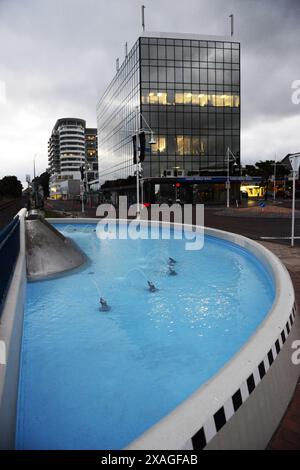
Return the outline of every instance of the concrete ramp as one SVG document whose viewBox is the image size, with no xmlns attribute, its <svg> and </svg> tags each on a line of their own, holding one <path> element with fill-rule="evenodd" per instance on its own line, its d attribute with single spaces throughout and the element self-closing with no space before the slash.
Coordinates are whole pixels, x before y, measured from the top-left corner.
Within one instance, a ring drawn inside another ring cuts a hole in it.
<svg viewBox="0 0 300 470">
<path fill-rule="evenodd" d="M 70 239 L 65 237 L 50 224 L 41 217 L 31 219 L 30 216 L 26 221 L 26 259 L 27 275 L 29 280 L 40 280 L 59 275 L 83 265 L 87 260 L 86 256 L 74 242 Z"/>
</svg>

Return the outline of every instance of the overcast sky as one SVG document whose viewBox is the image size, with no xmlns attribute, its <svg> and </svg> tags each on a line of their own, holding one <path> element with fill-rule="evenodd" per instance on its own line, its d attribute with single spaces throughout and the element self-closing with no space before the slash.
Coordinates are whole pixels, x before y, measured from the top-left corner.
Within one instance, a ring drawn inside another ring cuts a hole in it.
<svg viewBox="0 0 300 470">
<path fill-rule="evenodd" d="M 230 28 L 228 14 L 235 13 L 235 38 L 241 41 L 242 67 L 242 140 L 241 153 L 243 163 L 275 157 L 280 158 L 289 152 L 300 151 L 300 104 L 292 104 L 292 82 L 300 79 L 300 36 L 299 32 L 300 0 L 165 0 L 34 0 L 0 0 L 0 177 L 9 174 L 16 174 L 23 182 L 27 173 L 32 174 L 32 161 L 35 154 L 38 174 L 47 167 L 47 142 L 56 119 L 66 116 L 85 118 L 88 126 L 96 126 L 96 102 L 114 75 L 116 57 L 124 58 L 124 43 L 133 44 L 141 31 L 140 7 L 143 2 L 146 7 L 146 31 L 173 32 L 228 35 Z"/>
</svg>

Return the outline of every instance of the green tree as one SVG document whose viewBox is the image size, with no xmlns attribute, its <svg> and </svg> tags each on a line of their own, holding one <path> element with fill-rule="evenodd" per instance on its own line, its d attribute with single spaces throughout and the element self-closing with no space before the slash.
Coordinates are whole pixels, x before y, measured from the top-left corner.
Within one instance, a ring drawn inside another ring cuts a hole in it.
<svg viewBox="0 0 300 470">
<path fill-rule="evenodd" d="M 22 196 L 22 185 L 20 181 L 18 180 L 16 176 L 6 176 L 1 179 L 0 180 L 0 195 L 3 196 L 9 197 L 18 198 Z"/>
<path fill-rule="evenodd" d="M 267 161 L 262 161 L 256 162 L 255 166 L 258 168 L 258 176 L 261 176 L 266 185 L 270 179 L 274 174 L 274 167 L 275 161 L 273 160 L 265 160 Z"/>
<path fill-rule="evenodd" d="M 275 161 L 273 160 L 268 160 L 264 161 L 260 161 L 255 164 L 255 165 L 258 169 L 258 176 L 261 176 L 263 185 L 267 187 L 269 182 L 274 175 L 275 171 Z M 276 179 L 281 179 L 288 175 L 289 174 L 289 170 L 280 162 L 276 162 Z"/>
<path fill-rule="evenodd" d="M 42 186 L 45 198 L 48 198 L 50 193 L 49 188 L 49 184 L 50 174 L 46 171 L 41 174 L 41 175 L 37 177 L 32 180 L 33 183 L 36 182 L 40 185 Z"/>
<path fill-rule="evenodd" d="M 244 176 L 250 176 L 252 177 L 256 176 L 260 176 L 258 168 L 254 165 L 246 165 L 242 170 L 243 177 Z"/>
<path fill-rule="evenodd" d="M 275 161 L 271 160 L 261 161 L 261 160 L 252 165 L 246 165 L 243 169 L 243 176 L 260 177 L 261 179 L 260 186 L 265 189 L 265 196 L 267 199 L 267 192 L 269 187 L 269 183 L 271 179 L 274 175 L 275 169 Z M 284 165 L 280 162 L 276 162 L 276 180 L 282 179 L 289 174 L 290 170 Z"/>
</svg>

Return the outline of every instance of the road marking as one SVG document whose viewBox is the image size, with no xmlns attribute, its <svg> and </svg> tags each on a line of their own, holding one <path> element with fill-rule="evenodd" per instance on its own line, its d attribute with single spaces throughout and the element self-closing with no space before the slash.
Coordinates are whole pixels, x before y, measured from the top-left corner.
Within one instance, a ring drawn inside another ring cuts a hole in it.
<svg viewBox="0 0 300 470">
<path fill-rule="evenodd" d="M 258 237 L 262 240 L 291 240 L 291 237 Z M 294 239 L 300 239 L 300 236 L 295 236 Z"/>
</svg>

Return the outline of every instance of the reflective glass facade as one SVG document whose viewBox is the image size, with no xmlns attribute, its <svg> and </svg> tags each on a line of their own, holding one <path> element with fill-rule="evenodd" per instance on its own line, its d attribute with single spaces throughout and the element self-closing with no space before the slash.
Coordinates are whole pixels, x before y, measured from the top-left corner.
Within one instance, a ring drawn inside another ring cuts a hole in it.
<svg viewBox="0 0 300 470">
<path fill-rule="evenodd" d="M 99 165 L 101 180 L 124 178 L 134 173 L 131 138 L 132 132 L 136 127 L 135 116 L 135 106 L 139 106 L 140 111 L 154 132 L 156 143 L 149 149 L 143 164 L 143 177 L 163 177 L 167 170 L 183 170 L 185 176 L 224 173 L 226 168 L 225 157 L 228 146 L 236 156 L 240 151 L 240 46 L 238 42 L 195 39 L 140 37 L 98 105 Z M 144 126 L 141 120 L 139 127 Z"/>
<path fill-rule="evenodd" d="M 138 125 L 137 120 L 136 107 L 140 105 L 140 70 L 139 47 L 139 41 L 137 41 L 131 50 L 111 83 L 98 103 L 97 109 L 98 144 L 99 178 L 100 184 L 107 180 L 112 180 L 120 178 L 126 178 L 134 173 L 133 162 L 133 156 L 132 133 L 136 130 Z"/>
</svg>

